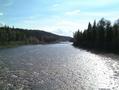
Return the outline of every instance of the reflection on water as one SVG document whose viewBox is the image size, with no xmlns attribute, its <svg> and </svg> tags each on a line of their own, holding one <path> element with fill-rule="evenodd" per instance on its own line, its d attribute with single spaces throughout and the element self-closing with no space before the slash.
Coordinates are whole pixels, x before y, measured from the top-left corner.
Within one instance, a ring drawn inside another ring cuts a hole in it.
<svg viewBox="0 0 119 90">
<path fill-rule="evenodd" d="M 113 55 L 114 54 L 106 55 L 101 55 L 92 53 L 81 49 L 77 49 L 72 46 L 71 43 L 63 43 L 59 44 L 39 45 L 20 46 L 22 47 L 4 49 L 0 49 L 0 88 L 4 88 L 6 90 L 57 90 L 119 90 L 119 60 L 119 56 Z"/>
</svg>

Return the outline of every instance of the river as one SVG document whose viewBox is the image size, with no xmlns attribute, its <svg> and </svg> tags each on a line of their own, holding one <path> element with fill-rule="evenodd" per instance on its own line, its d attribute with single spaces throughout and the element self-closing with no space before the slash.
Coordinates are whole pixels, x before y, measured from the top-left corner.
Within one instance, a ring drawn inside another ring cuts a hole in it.
<svg viewBox="0 0 119 90">
<path fill-rule="evenodd" d="M 110 54 L 104 54 L 94 53 L 81 49 L 76 48 L 72 46 L 72 43 L 59 43 L 57 44 L 36 45 L 29 45 L 12 48 L 6 48 L 0 49 L 0 90 L 119 90 L 119 57 L 118 55 Z"/>
</svg>

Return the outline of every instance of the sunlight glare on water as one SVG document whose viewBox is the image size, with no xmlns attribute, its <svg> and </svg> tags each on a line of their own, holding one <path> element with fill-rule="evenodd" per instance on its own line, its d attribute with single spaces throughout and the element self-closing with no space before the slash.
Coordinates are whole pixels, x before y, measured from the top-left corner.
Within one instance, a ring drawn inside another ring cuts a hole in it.
<svg viewBox="0 0 119 90">
<path fill-rule="evenodd" d="M 69 43 L 61 43 L 59 44 L 39 45 L 31 45 L 8 49 L 1 49 L 0 52 L 0 63 L 1 67 L 3 64 L 4 68 L 0 71 L 0 77 L 4 78 L 2 79 L 1 80 L 0 87 L 4 87 L 11 88 L 14 90 L 119 90 L 119 63 L 118 61 L 119 57 L 115 55 L 104 55 L 92 53 L 85 50 L 75 48 Z"/>
</svg>

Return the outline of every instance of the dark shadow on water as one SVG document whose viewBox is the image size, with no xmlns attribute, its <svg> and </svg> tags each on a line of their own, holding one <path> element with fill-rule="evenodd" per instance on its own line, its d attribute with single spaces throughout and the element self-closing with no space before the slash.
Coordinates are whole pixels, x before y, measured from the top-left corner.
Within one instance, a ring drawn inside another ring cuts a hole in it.
<svg viewBox="0 0 119 90">
<path fill-rule="evenodd" d="M 100 49 L 88 48 L 76 46 L 72 44 L 73 47 L 77 49 L 84 50 L 87 52 L 93 53 L 94 54 L 99 55 L 103 57 L 107 57 L 113 59 L 114 60 L 118 60 L 119 62 L 119 53 L 113 52 L 114 53 L 106 51 L 102 49 Z"/>
</svg>

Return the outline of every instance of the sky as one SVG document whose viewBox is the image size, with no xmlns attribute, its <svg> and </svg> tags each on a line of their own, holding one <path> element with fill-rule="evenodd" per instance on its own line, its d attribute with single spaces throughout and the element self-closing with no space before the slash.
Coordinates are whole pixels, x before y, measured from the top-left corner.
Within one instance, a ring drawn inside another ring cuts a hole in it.
<svg viewBox="0 0 119 90">
<path fill-rule="evenodd" d="M 119 18 L 119 0 L 0 0 L 0 25 L 7 25 L 21 28 L 45 30 L 46 31 L 61 35 L 72 36 L 75 31 L 79 30 L 83 30 L 87 28 L 88 22 L 94 23 L 92 22 L 95 20 L 97 21 L 104 17 L 112 22 L 113 22 Z"/>
</svg>

